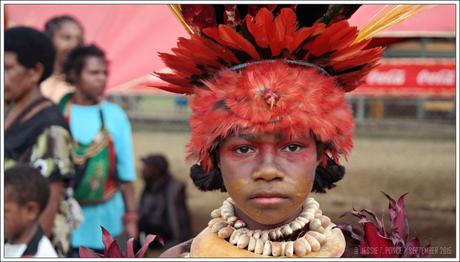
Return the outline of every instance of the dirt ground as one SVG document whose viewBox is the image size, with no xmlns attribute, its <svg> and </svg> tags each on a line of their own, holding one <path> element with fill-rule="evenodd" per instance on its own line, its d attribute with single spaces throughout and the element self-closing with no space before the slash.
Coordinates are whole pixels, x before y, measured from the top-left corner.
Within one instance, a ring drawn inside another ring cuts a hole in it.
<svg viewBox="0 0 460 262">
<path fill-rule="evenodd" d="M 410 237 L 418 236 L 423 245 L 431 242 L 430 257 L 455 257 L 456 247 L 456 197 L 455 140 L 430 138 L 416 139 L 389 137 L 372 137 L 358 136 L 355 140 L 355 145 L 348 162 L 344 162 L 347 172 L 343 180 L 338 183 L 337 187 L 325 194 L 313 194 L 320 203 L 324 213 L 330 216 L 335 223 L 358 222 L 352 218 L 340 218 L 339 216 L 353 207 L 357 209 L 368 208 L 380 215 L 384 213 L 389 224 L 389 220 L 387 212 L 388 202 L 381 191 L 385 192 L 395 198 L 406 192 L 410 192 L 406 197 L 406 207 L 410 229 L 409 233 Z M 196 189 L 188 177 L 189 164 L 184 161 L 184 149 L 189 137 L 189 133 L 134 131 L 134 144 L 137 159 L 147 153 L 154 152 L 165 154 L 170 161 L 172 172 L 187 184 L 188 204 L 192 214 L 193 233 L 198 233 L 205 227 L 209 219 L 209 212 L 219 206 L 228 195 L 218 192 L 201 192 Z M 135 186 L 138 194 L 142 188 L 142 183 L 139 178 Z M 136 162 L 139 170 L 140 163 Z"/>
</svg>

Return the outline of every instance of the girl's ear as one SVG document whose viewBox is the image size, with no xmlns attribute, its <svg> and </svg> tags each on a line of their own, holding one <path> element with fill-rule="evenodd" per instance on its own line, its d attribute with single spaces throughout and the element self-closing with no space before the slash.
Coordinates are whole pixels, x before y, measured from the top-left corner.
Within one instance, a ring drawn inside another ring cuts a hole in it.
<svg viewBox="0 0 460 262">
<path fill-rule="evenodd" d="M 40 215 L 40 208 L 38 203 L 33 201 L 28 201 L 24 206 L 26 212 L 26 216 L 29 221 L 33 221 L 37 219 Z"/>
<path fill-rule="evenodd" d="M 42 76 L 44 72 L 44 68 L 43 64 L 39 63 L 37 63 L 34 67 L 30 69 L 31 75 L 30 73 L 30 78 L 36 83 L 38 83 Z"/>
</svg>

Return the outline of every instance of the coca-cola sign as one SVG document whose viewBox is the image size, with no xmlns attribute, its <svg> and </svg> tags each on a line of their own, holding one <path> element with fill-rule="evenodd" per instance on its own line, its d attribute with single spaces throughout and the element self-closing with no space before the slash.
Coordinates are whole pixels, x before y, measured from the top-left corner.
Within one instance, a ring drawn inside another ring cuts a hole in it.
<svg viewBox="0 0 460 262">
<path fill-rule="evenodd" d="M 375 70 L 370 72 L 367 78 L 367 83 L 371 85 L 404 85 L 406 80 L 406 71 L 401 69 L 391 69 L 387 71 Z"/>
<path fill-rule="evenodd" d="M 455 96 L 456 80 L 456 69 L 455 60 L 399 60 L 387 60 L 382 61 L 381 65 L 370 72 L 367 76 L 365 83 L 350 94 L 362 95 L 360 94 L 371 95 L 432 95 Z"/>
<path fill-rule="evenodd" d="M 455 68 L 453 69 L 448 69 L 432 70 L 424 69 L 420 71 L 417 75 L 416 80 L 417 84 L 421 86 L 426 85 L 440 86 L 444 85 L 451 86 L 455 86 Z"/>
</svg>

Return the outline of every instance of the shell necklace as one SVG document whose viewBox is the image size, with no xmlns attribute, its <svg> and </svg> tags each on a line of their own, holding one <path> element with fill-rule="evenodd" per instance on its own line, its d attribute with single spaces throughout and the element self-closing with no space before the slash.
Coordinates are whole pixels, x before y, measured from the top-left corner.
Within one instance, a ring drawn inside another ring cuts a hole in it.
<svg viewBox="0 0 460 262">
<path fill-rule="evenodd" d="M 261 230 L 249 230 L 246 226 L 245 222 L 237 218 L 234 214 L 234 202 L 230 197 L 225 200 L 220 208 L 212 211 L 211 214 L 212 219 L 209 221 L 208 226 L 213 233 L 216 233 L 219 238 L 225 239 L 232 244 L 238 247 L 260 255 L 277 257 L 282 256 L 292 257 L 295 256 L 303 256 L 311 252 L 319 251 L 321 247 L 326 243 L 326 236 L 323 234 L 325 229 L 331 224 L 330 218 L 323 215 L 318 202 L 312 198 L 308 198 L 304 201 L 300 215 L 291 222 L 273 229 Z"/>
</svg>

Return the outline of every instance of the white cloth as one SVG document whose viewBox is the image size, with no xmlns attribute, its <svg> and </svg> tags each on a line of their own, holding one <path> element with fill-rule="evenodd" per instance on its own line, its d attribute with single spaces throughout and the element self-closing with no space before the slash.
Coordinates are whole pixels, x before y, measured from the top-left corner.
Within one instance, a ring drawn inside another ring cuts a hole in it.
<svg viewBox="0 0 460 262">
<path fill-rule="evenodd" d="M 32 257 L 48 257 L 46 258 L 54 257 L 58 257 L 58 256 L 51 243 L 49 239 L 45 236 L 43 236 L 40 240 L 37 250 L 36 254 Z M 6 243 L 4 247 L 5 249 L 5 257 L 22 257 L 24 252 L 27 248 L 27 244 L 12 244 Z"/>
</svg>

